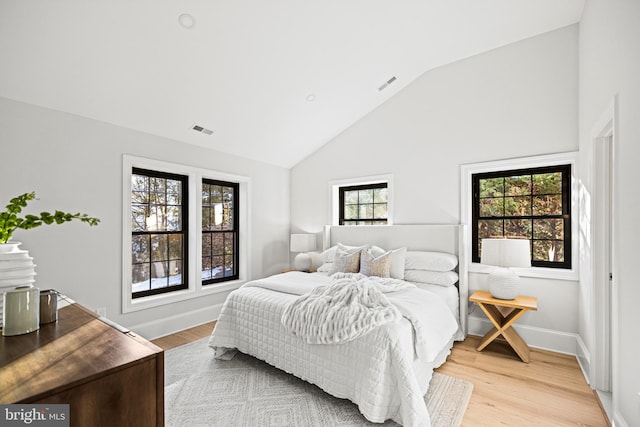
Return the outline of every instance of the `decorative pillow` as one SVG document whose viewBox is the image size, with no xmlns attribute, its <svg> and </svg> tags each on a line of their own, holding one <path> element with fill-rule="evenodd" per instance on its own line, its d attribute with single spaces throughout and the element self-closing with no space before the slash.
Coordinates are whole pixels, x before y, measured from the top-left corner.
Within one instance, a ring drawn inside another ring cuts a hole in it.
<svg viewBox="0 0 640 427">
<path fill-rule="evenodd" d="M 338 250 L 329 270 L 329 274 L 333 274 L 337 272 L 350 273 L 355 273 L 359 272 L 360 264 L 361 250 L 351 253 L 343 252 Z"/>
<path fill-rule="evenodd" d="M 360 258 L 360 273 L 367 276 L 374 276 L 386 278 L 390 277 L 391 264 L 392 260 L 392 252 L 390 251 L 386 252 L 378 257 L 374 257 L 369 251 L 362 251 Z"/>
<path fill-rule="evenodd" d="M 457 255 L 441 252 L 417 251 L 407 251 L 405 259 L 405 270 L 424 270 L 444 272 L 454 270 L 458 263 Z"/>
<path fill-rule="evenodd" d="M 322 264 L 318 267 L 317 271 L 330 273 L 332 269 L 332 264 L 339 248 L 344 252 L 350 253 L 355 251 L 364 250 L 368 249 L 368 245 L 360 246 L 349 246 L 339 243 L 331 247 L 321 253 L 320 257 Z"/>
<path fill-rule="evenodd" d="M 406 270 L 405 273 L 404 280 L 411 282 L 425 283 L 443 286 L 453 286 L 458 280 L 458 274 L 454 271 L 441 272 L 437 271 L 419 270 Z"/>
<path fill-rule="evenodd" d="M 390 275 L 389 277 L 397 279 L 404 279 L 405 271 L 405 260 L 407 251 L 407 247 L 402 247 L 391 251 L 391 260 Z M 383 249 L 377 246 L 372 246 L 369 250 L 371 254 L 375 257 L 382 255 L 387 252 Z"/>
</svg>

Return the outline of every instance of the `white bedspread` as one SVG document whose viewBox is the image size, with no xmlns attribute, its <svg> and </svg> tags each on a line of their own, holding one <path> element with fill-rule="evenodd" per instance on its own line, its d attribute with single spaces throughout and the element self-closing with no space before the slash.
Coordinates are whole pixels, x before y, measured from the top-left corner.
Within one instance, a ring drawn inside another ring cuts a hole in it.
<svg viewBox="0 0 640 427">
<path fill-rule="evenodd" d="M 301 295 L 311 291 L 314 287 L 331 284 L 331 279 L 326 275 L 291 272 L 248 283 L 230 294 L 225 303 L 209 343 L 218 358 L 231 358 L 236 350 L 252 355 L 318 386 L 336 397 L 349 399 L 357 404 L 362 414 L 373 423 L 391 419 L 406 426 L 430 426 L 429 418 L 423 398 L 434 369 L 443 363 L 449 353 L 458 324 L 452 313 L 440 298 L 427 291 L 415 288 L 385 294 L 404 316 L 400 320 L 383 325 L 352 341 L 334 345 L 309 344 L 287 331 L 281 322 L 283 311 Z"/>
</svg>

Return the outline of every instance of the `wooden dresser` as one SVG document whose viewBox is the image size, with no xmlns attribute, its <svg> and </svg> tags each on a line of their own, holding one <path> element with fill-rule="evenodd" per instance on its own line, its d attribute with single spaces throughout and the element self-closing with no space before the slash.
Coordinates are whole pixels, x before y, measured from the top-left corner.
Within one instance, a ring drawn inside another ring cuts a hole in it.
<svg viewBox="0 0 640 427">
<path fill-rule="evenodd" d="M 38 331 L 20 336 L 0 336 L 0 403 L 70 404 L 70 426 L 164 426 L 164 353 L 160 348 L 131 332 L 120 330 L 118 325 L 110 325 L 100 320 L 96 314 L 62 296 L 59 300 L 58 322 L 42 325 Z"/>
</svg>

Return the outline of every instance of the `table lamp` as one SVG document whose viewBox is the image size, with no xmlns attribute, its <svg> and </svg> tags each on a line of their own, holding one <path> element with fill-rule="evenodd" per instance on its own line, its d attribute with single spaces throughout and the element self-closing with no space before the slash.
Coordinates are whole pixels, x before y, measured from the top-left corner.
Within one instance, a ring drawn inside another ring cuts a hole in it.
<svg viewBox="0 0 640 427">
<path fill-rule="evenodd" d="M 489 291 L 494 298 L 509 300 L 515 299 L 518 295 L 518 286 L 520 279 L 517 273 L 510 268 L 513 267 L 531 267 L 530 242 L 528 239 L 489 238 L 490 239 L 482 239 L 481 264 L 495 266 L 488 276 L 488 283 Z"/>
<path fill-rule="evenodd" d="M 290 245 L 290 251 L 299 253 L 294 257 L 294 269 L 300 271 L 309 271 L 312 264 L 312 258 L 306 253 L 315 250 L 316 246 L 316 238 L 315 234 L 291 234 Z"/>
</svg>

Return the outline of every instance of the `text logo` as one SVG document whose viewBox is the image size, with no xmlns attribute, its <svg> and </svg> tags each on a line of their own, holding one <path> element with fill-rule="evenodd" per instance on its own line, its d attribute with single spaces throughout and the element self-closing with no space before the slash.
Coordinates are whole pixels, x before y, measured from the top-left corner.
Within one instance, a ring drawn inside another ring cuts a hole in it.
<svg viewBox="0 0 640 427">
<path fill-rule="evenodd" d="M 69 404 L 34 405 L 28 404 L 2 404 L 0 407 L 0 427 L 25 426 L 69 427 Z"/>
</svg>

